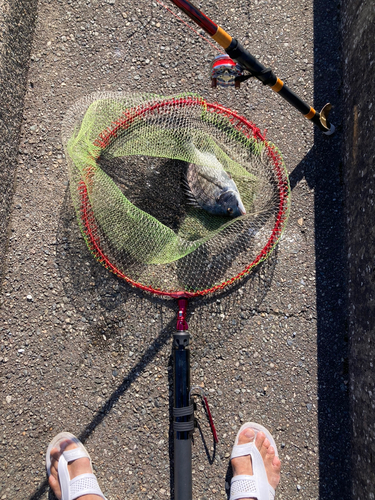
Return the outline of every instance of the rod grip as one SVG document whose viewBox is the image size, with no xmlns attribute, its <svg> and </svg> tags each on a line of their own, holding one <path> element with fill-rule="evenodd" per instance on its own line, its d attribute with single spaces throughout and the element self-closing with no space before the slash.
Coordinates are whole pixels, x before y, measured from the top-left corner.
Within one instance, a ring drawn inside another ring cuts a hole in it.
<svg viewBox="0 0 375 500">
<path fill-rule="evenodd" d="M 192 443 L 191 439 L 186 440 L 174 439 L 174 496 L 175 500 L 192 500 Z"/>
<path fill-rule="evenodd" d="M 192 500 L 192 432 L 194 428 L 194 408 L 189 399 L 190 385 L 190 353 L 188 348 L 189 340 L 189 333 L 186 331 L 178 331 L 174 333 L 173 352 L 173 370 L 174 402 L 173 414 L 174 440 L 174 496 L 175 500 Z"/>
<path fill-rule="evenodd" d="M 267 68 L 261 63 L 247 50 L 234 38 L 233 38 L 231 43 L 227 49 L 226 48 L 226 53 L 236 62 L 246 69 L 254 76 L 261 81 L 263 84 L 271 86 L 275 85 L 277 81 L 277 77 L 274 74 L 270 68 Z"/>
<path fill-rule="evenodd" d="M 226 50 L 227 54 L 236 62 L 248 71 L 265 85 L 269 86 L 308 119 L 312 121 L 325 135 L 330 135 L 334 132 L 335 128 L 328 120 L 328 114 L 330 110 L 330 105 L 326 105 L 320 113 L 308 104 L 302 99 L 278 78 L 276 76 L 270 68 L 267 68 L 261 63 L 235 39 L 233 38 L 231 43 Z"/>
</svg>

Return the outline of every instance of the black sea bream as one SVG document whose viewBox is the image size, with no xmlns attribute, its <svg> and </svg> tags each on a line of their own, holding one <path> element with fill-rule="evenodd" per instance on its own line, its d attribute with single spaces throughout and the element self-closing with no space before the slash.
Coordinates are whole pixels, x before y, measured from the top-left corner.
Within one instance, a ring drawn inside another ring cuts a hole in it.
<svg viewBox="0 0 375 500">
<path fill-rule="evenodd" d="M 185 190 L 190 203 L 196 206 L 199 206 L 208 212 L 215 215 L 225 215 L 233 217 L 237 217 L 246 213 L 246 211 L 235 183 L 229 174 L 222 168 L 201 166 L 191 163 L 187 167 L 185 186 Z"/>
</svg>

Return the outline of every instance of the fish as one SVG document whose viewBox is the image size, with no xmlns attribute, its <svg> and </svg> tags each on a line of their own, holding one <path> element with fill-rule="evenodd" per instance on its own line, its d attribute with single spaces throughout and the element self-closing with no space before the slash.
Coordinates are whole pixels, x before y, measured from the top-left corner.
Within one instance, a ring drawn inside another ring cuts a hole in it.
<svg viewBox="0 0 375 500">
<path fill-rule="evenodd" d="M 214 215 L 237 217 L 247 213 L 241 199 L 237 186 L 231 176 L 226 172 L 222 166 L 209 167 L 198 165 L 194 163 L 189 163 L 186 172 L 186 176 L 183 182 L 183 187 L 189 203 L 195 207 L 199 207 Z"/>
</svg>

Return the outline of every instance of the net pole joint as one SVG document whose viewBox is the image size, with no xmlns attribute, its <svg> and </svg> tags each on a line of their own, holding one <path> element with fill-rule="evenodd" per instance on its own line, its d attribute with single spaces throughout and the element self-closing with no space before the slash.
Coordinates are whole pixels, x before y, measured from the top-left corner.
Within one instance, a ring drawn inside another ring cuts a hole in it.
<svg viewBox="0 0 375 500">
<path fill-rule="evenodd" d="M 178 301 L 178 309 L 177 324 L 176 328 L 177 332 L 182 331 L 187 331 L 188 329 L 188 324 L 186 320 L 187 309 L 188 301 L 186 298 L 180 298 Z"/>
</svg>

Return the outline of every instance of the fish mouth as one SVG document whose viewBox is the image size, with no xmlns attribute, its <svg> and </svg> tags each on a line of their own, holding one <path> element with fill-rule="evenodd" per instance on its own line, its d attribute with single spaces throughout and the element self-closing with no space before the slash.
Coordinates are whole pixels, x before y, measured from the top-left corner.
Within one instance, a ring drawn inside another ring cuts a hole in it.
<svg viewBox="0 0 375 500">
<path fill-rule="evenodd" d="M 245 215 L 246 214 L 246 210 L 242 202 L 240 201 L 238 204 L 238 208 L 240 212 L 241 215 Z"/>
</svg>

